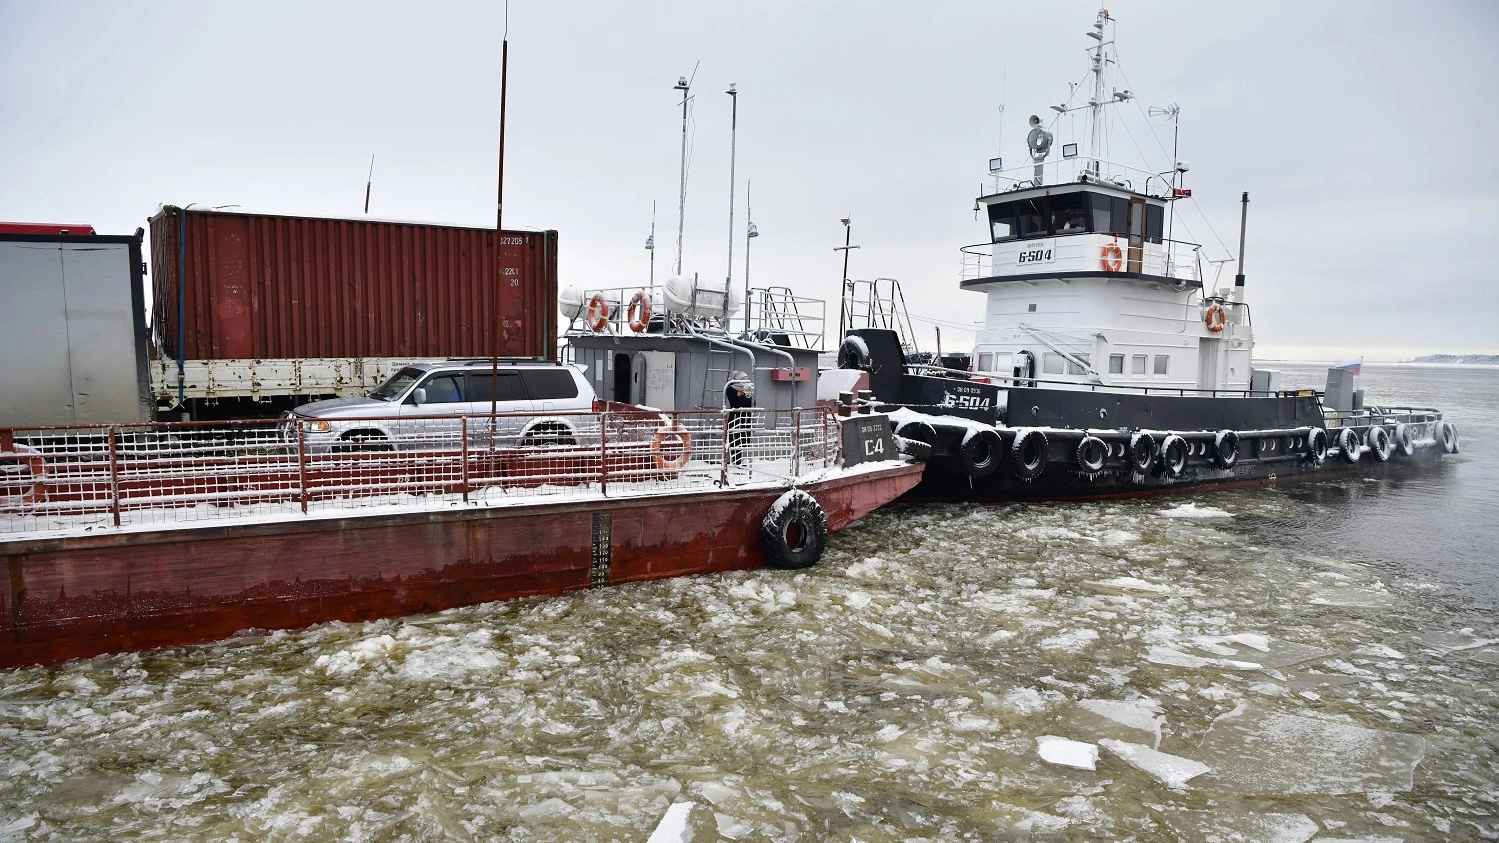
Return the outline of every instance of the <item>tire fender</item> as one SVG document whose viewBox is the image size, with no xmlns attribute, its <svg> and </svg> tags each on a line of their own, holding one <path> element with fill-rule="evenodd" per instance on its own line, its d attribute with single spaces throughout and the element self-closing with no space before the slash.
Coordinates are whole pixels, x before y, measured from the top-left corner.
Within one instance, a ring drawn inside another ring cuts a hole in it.
<svg viewBox="0 0 1499 843">
<path fill-rule="evenodd" d="M 1044 431 L 1033 428 L 1018 430 L 1011 447 L 1011 466 L 1016 476 L 1029 482 L 1042 474 L 1049 458 L 1049 441 Z"/>
<path fill-rule="evenodd" d="M 761 543 L 767 566 L 779 570 L 797 570 L 809 567 L 818 561 L 825 549 L 828 535 L 828 526 L 825 513 L 811 495 L 801 489 L 789 489 L 773 503 L 762 520 L 760 531 Z"/>
<path fill-rule="evenodd" d="M 1337 440 L 1341 458 L 1345 463 L 1352 464 L 1357 463 L 1361 455 L 1361 447 L 1357 433 L 1353 428 L 1345 427 L 1339 432 Z"/>
<path fill-rule="evenodd" d="M 1171 479 L 1179 479 L 1184 473 L 1189 459 L 1190 449 L 1185 439 L 1175 434 L 1168 434 L 1162 442 L 1160 450 L 1159 464 L 1157 469 L 1160 474 Z"/>
<path fill-rule="evenodd" d="M 1391 458 L 1392 450 L 1391 438 L 1383 426 L 1371 426 L 1366 435 L 1366 442 L 1374 459 L 1378 462 L 1386 462 Z"/>
<path fill-rule="evenodd" d="M 1100 439 L 1091 435 L 1085 435 L 1078 444 L 1074 452 L 1074 462 L 1077 468 L 1086 473 L 1093 474 L 1102 471 L 1106 462 L 1109 450 L 1108 446 Z"/>
<path fill-rule="evenodd" d="M 1155 436 L 1147 432 L 1141 431 L 1133 434 L 1130 439 L 1127 454 L 1130 467 L 1134 473 L 1147 474 L 1155 467 L 1157 457 Z"/>
<path fill-rule="evenodd" d="M 1215 435 L 1213 458 L 1215 465 L 1221 469 L 1227 470 L 1234 468 L 1240 457 L 1240 440 L 1238 434 L 1232 430 L 1221 430 Z"/>
<path fill-rule="evenodd" d="M 970 432 L 963 442 L 959 450 L 959 459 L 965 473 L 974 478 L 986 477 L 994 473 L 999 467 L 1003 454 L 1003 442 L 996 430 L 984 429 Z"/>
</svg>

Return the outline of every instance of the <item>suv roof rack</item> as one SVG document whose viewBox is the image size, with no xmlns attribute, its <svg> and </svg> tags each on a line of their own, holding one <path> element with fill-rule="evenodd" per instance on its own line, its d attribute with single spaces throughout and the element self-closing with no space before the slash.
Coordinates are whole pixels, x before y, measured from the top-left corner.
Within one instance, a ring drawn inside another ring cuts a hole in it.
<svg viewBox="0 0 1499 843">
<path fill-rule="evenodd" d="M 501 357 L 497 361 L 503 365 L 514 366 L 520 364 L 547 365 L 561 365 L 559 361 L 546 360 L 534 358 L 517 357 L 513 358 Z M 480 365 L 491 365 L 496 358 L 449 358 L 442 363 L 449 364 L 469 366 Z"/>
</svg>

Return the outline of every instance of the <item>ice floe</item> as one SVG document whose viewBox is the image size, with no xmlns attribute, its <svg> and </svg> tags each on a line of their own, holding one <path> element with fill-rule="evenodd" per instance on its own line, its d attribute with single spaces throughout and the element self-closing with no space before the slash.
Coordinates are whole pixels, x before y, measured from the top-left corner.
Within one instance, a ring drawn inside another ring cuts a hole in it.
<svg viewBox="0 0 1499 843">
<path fill-rule="evenodd" d="M 1099 745 L 1107 749 L 1122 760 L 1171 788 L 1180 789 L 1185 788 L 1190 780 L 1210 771 L 1207 765 L 1191 759 L 1161 752 L 1148 746 L 1106 738 L 1099 741 Z"/>
<path fill-rule="evenodd" d="M 1052 735 L 1044 735 L 1037 738 L 1037 753 L 1044 761 L 1056 765 L 1088 770 L 1095 770 L 1099 751 L 1097 745 Z"/>
<path fill-rule="evenodd" d="M 1157 513 L 1164 517 L 1193 519 L 1220 518 L 1228 518 L 1233 516 L 1230 512 L 1216 507 L 1199 505 L 1193 502 L 1186 502 L 1176 506 L 1161 510 Z"/>
</svg>

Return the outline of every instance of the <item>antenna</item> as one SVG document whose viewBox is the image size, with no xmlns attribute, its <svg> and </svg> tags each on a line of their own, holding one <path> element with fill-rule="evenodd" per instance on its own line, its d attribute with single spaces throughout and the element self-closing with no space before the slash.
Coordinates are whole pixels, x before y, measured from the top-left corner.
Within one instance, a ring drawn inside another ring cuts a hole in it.
<svg viewBox="0 0 1499 843">
<path fill-rule="evenodd" d="M 685 187 L 687 159 L 688 107 L 690 88 L 700 62 L 694 65 L 691 79 L 687 76 L 680 76 L 678 82 L 673 89 L 682 91 L 682 127 L 679 200 L 679 228 L 677 240 L 677 252 L 675 268 L 675 274 L 680 275 L 682 271 L 683 236 L 685 221 Z"/>
<path fill-rule="evenodd" d="M 364 213 L 368 215 L 371 190 L 372 177 L 375 155 L 372 154 L 367 180 L 366 191 L 364 206 Z"/>
<path fill-rule="evenodd" d="M 732 103 L 731 122 L 730 177 L 729 205 L 728 240 L 728 255 L 725 294 L 727 294 L 732 278 L 734 233 L 734 198 L 737 131 L 737 83 L 730 83 L 726 92 L 731 98 Z M 746 316 L 748 313 L 748 302 L 746 298 Z"/>
<path fill-rule="evenodd" d="M 657 204 L 653 199 L 652 208 L 651 229 L 644 248 L 650 252 L 650 284 L 654 287 L 654 239 L 656 224 L 656 216 Z"/>
</svg>

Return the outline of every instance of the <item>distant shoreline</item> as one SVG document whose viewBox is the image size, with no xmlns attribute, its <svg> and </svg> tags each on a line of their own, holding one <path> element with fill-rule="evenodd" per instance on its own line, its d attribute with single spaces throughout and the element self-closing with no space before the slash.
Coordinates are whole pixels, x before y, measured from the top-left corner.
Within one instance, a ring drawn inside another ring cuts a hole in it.
<svg viewBox="0 0 1499 843">
<path fill-rule="evenodd" d="M 1421 356 L 1402 362 L 1411 363 L 1457 364 L 1488 365 L 1499 365 L 1499 354 L 1434 354 Z"/>
</svg>

